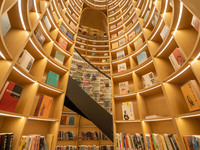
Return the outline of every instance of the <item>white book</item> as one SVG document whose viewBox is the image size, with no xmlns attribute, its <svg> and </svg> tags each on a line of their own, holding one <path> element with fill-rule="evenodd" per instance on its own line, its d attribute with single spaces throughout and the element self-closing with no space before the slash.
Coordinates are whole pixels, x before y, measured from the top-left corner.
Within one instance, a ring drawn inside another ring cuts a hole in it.
<svg viewBox="0 0 200 150">
<path fill-rule="evenodd" d="M 20 56 L 19 57 L 19 58 L 17 62 L 24 70 L 25 68 L 25 71 L 29 72 L 33 64 L 35 59 L 27 50 L 23 50 Z"/>
<path fill-rule="evenodd" d="M 118 36 L 122 35 L 124 32 L 123 28 L 122 30 L 118 31 Z"/>
<path fill-rule="evenodd" d="M 137 39 L 134 43 L 135 49 L 139 48 L 143 43 L 143 41 L 141 37 Z"/>
<path fill-rule="evenodd" d="M 7 13 L 5 13 L 1 18 L 1 31 L 4 37 L 6 35 L 7 33 L 11 28 L 11 26 L 9 18 Z"/>
<path fill-rule="evenodd" d="M 76 31 L 76 26 L 71 20 L 70 25 L 74 31 L 75 29 Z"/>
<path fill-rule="evenodd" d="M 169 27 L 168 29 L 167 25 L 165 25 L 160 34 L 161 38 L 164 40 L 166 37 L 169 31 Z"/>
<path fill-rule="evenodd" d="M 122 64 L 118 64 L 118 72 L 122 72 L 127 70 L 126 63 L 120 63 Z"/>
<path fill-rule="evenodd" d="M 134 114 L 133 104 L 130 100 L 129 102 L 123 102 L 122 104 L 122 108 L 123 120 L 134 120 L 135 119 Z"/>
<path fill-rule="evenodd" d="M 129 86 L 128 81 L 124 81 L 126 82 L 120 82 L 119 85 L 120 94 L 125 94 L 129 93 Z"/>
<path fill-rule="evenodd" d="M 121 46 L 125 44 L 126 42 L 125 38 L 123 38 L 119 40 L 119 46 Z"/>
<path fill-rule="evenodd" d="M 123 58 L 125 55 L 124 50 L 120 51 L 115 54 L 117 55 L 117 59 Z"/>
<path fill-rule="evenodd" d="M 50 30 L 52 26 L 47 16 L 44 16 L 44 21 L 46 26 L 48 30 Z"/>
<path fill-rule="evenodd" d="M 146 88 L 155 84 L 155 81 L 153 72 L 150 72 L 142 76 L 143 84 L 144 84 L 144 88 Z"/>
</svg>

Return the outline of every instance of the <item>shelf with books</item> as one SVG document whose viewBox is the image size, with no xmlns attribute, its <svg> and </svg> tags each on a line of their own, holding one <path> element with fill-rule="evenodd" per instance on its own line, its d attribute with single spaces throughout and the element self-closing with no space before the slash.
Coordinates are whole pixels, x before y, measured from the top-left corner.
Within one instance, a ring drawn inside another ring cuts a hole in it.
<svg viewBox="0 0 200 150">
<path fill-rule="evenodd" d="M 128 47 L 126 46 L 124 47 L 123 47 L 119 49 L 116 50 L 118 51 L 111 51 L 111 55 L 112 61 L 117 61 L 118 59 L 122 59 L 128 56 L 129 52 L 128 51 Z"/>
<path fill-rule="evenodd" d="M 112 64 L 112 70 L 113 76 L 118 75 L 118 73 L 122 74 L 120 73 L 125 72 L 131 69 L 132 69 L 130 64 L 130 60 L 128 59 L 122 59 L 118 61 L 113 61 Z"/>
</svg>

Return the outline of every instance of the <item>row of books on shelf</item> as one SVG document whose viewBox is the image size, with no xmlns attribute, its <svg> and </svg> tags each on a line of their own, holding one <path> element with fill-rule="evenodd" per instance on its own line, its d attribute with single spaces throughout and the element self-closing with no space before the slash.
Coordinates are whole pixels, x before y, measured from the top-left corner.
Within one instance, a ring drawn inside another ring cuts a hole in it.
<svg viewBox="0 0 200 150">
<path fill-rule="evenodd" d="M 57 140 L 65 141 L 72 140 L 76 140 L 76 136 L 74 132 L 72 131 L 59 131 L 58 134 Z"/>
<path fill-rule="evenodd" d="M 96 132 L 92 132 L 88 131 L 89 132 L 79 132 L 79 138 L 78 139 L 79 141 L 84 140 L 99 140 L 99 136 L 98 132 L 94 131 Z"/>
<path fill-rule="evenodd" d="M 62 115 L 61 118 L 60 125 L 74 125 L 75 121 L 75 116 L 70 116 Z"/>
<path fill-rule="evenodd" d="M 49 149 L 50 150 L 52 146 L 53 134 L 48 134 L 46 137 L 45 139 L 45 136 L 37 135 L 32 134 L 34 135 L 27 135 L 22 136 L 21 141 L 19 146 L 19 150 L 28 150 L 32 149 L 37 150 L 45 150 Z"/>
<path fill-rule="evenodd" d="M 0 133 L 0 149 L 3 150 L 8 150 L 12 149 L 13 134 L 14 133 Z"/>
<path fill-rule="evenodd" d="M 78 149 L 77 146 L 73 145 L 68 145 L 66 146 L 56 146 L 56 150 L 114 150 L 114 146 L 112 145 L 102 145 L 98 146 L 94 145 L 78 145 Z"/>
</svg>

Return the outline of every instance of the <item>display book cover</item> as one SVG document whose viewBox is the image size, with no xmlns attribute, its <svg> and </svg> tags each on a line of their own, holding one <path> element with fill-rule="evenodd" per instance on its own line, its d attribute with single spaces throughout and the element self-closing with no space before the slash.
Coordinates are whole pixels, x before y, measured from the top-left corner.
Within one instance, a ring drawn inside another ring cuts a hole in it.
<svg viewBox="0 0 200 150">
<path fill-rule="evenodd" d="M 185 84 L 181 86 L 181 90 L 185 99 L 187 105 L 190 111 L 192 111 L 199 110 L 200 108 L 200 89 L 198 84 L 196 80 L 189 80 L 189 81 L 185 83 Z"/>
<path fill-rule="evenodd" d="M 139 33 L 141 30 L 141 26 L 139 24 L 135 29 L 135 34 Z"/>
<path fill-rule="evenodd" d="M 160 34 L 161 38 L 164 40 L 166 37 L 169 31 L 169 27 L 168 29 L 167 25 L 165 25 Z"/>
<path fill-rule="evenodd" d="M 143 84 L 144 84 L 144 88 L 146 88 L 155 84 L 155 81 L 153 72 L 150 72 L 142 76 Z"/>
<path fill-rule="evenodd" d="M 119 46 L 121 46 L 125 44 L 126 43 L 126 39 L 124 38 L 123 38 L 119 40 Z"/>
<path fill-rule="evenodd" d="M 73 41 L 74 40 L 74 36 L 69 32 L 67 32 L 67 36 Z"/>
<path fill-rule="evenodd" d="M 137 39 L 134 43 L 135 49 L 139 48 L 143 43 L 143 39 L 141 37 Z"/>
<path fill-rule="evenodd" d="M 197 32 L 199 32 L 200 22 L 196 16 L 194 14 L 192 20 L 191 24 Z"/>
<path fill-rule="evenodd" d="M 61 23 L 60 29 L 66 34 L 67 34 L 67 30 Z"/>
<path fill-rule="evenodd" d="M 63 54 L 58 51 L 57 52 L 56 50 L 54 59 L 58 62 L 63 65 L 65 57 Z"/>
<path fill-rule="evenodd" d="M 119 88 L 120 94 L 125 94 L 129 93 L 129 86 L 128 81 L 124 81 L 126 82 L 120 82 L 119 84 Z"/>
<path fill-rule="evenodd" d="M 37 39 L 42 46 L 43 42 L 44 44 L 45 38 L 40 29 L 38 27 L 34 32 Z"/>
<path fill-rule="evenodd" d="M 123 120 L 134 120 L 135 119 L 134 115 L 133 104 L 130 100 L 129 102 L 123 102 L 122 104 L 122 108 Z"/>
<path fill-rule="evenodd" d="M 126 63 L 122 63 L 117 65 L 118 67 L 118 72 L 122 72 L 127 70 Z"/>
<path fill-rule="evenodd" d="M 11 29 L 11 25 L 8 14 L 6 12 L 1 18 L 1 31 L 3 36 L 5 36 L 10 29 Z"/>
<path fill-rule="evenodd" d="M 114 42 L 113 44 L 112 42 L 112 49 L 114 49 L 118 47 L 118 42 Z"/>
<path fill-rule="evenodd" d="M 143 52 L 138 55 L 137 54 L 137 58 L 138 64 L 139 64 L 143 63 L 146 59 L 147 61 L 148 56 L 147 58 L 147 54 L 144 50 Z"/>
<path fill-rule="evenodd" d="M 42 94 L 40 97 L 38 102 L 37 105 L 35 112 L 35 114 L 33 115 L 40 117 L 48 118 L 49 116 L 49 115 L 53 101 L 53 97 L 52 97 Z"/>
<path fill-rule="evenodd" d="M 15 83 L 11 81 L 7 81 L 4 85 L 0 93 L 0 110 L 8 111 L 10 112 L 14 112 L 21 95 L 21 94 L 23 90 L 23 88 Z"/>
<path fill-rule="evenodd" d="M 182 66 L 185 61 L 185 59 L 180 49 L 181 48 L 175 48 L 175 50 L 169 55 L 169 59 L 174 69 L 176 70 L 180 67 Z"/>
<path fill-rule="evenodd" d="M 60 124 L 61 125 L 66 125 L 67 123 L 67 116 L 62 115 L 61 117 Z"/>
<path fill-rule="evenodd" d="M 153 24 L 154 28 L 158 20 L 159 16 L 158 12 L 156 12 L 154 16 L 152 22 L 152 26 Z"/>
<path fill-rule="evenodd" d="M 123 58 L 125 55 L 124 50 L 120 51 L 115 54 L 117 55 L 117 59 Z"/>
<path fill-rule="evenodd" d="M 50 30 L 52 26 L 47 16 L 45 16 L 43 17 L 44 21 L 44 22 L 49 32 L 49 30 Z"/>
<path fill-rule="evenodd" d="M 53 72 L 54 71 L 49 71 L 46 79 L 46 83 L 51 85 L 55 87 L 57 87 L 58 79 L 59 81 L 59 75 Z"/>
<path fill-rule="evenodd" d="M 35 60 L 35 59 L 27 50 L 23 50 L 18 59 L 17 64 L 19 64 L 24 70 L 25 68 L 25 71 L 29 72 Z"/>
<path fill-rule="evenodd" d="M 148 9 L 144 17 L 144 22 L 146 22 L 148 17 L 150 13 L 150 9 L 149 11 Z"/>
<path fill-rule="evenodd" d="M 63 48 L 64 49 L 66 50 L 68 43 L 68 42 L 61 37 L 60 37 L 58 41 L 58 42 Z"/>
<path fill-rule="evenodd" d="M 74 116 L 70 116 L 69 119 L 69 125 L 74 125 L 75 117 Z"/>
</svg>

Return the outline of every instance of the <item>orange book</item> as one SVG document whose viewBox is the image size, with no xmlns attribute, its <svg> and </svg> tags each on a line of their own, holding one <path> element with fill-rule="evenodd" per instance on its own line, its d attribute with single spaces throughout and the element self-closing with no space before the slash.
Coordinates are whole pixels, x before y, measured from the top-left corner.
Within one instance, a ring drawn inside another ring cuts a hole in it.
<svg viewBox="0 0 200 150">
<path fill-rule="evenodd" d="M 48 118 L 51 108 L 52 102 L 53 102 L 53 98 L 46 95 L 41 95 L 40 99 L 39 99 L 35 113 L 35 116 Z"/>
<path fill-rule="evenodd" d="M 62 37 L 60 37 L 58 43 L 64 48 L 62 49 L 66 49 L 68 44 L 67 40 L 66 42 Z"/>
<path fill-rule="evenodd" d="M 200 109 L 200 90 L 198 85 L 196 81 L 197 80 L 191 80 L 189 81 L 182 86 L 181 87 L 182 92 L 184 96 L 185 100 L 190 111 L 192 111 Z"/>
</svg>

